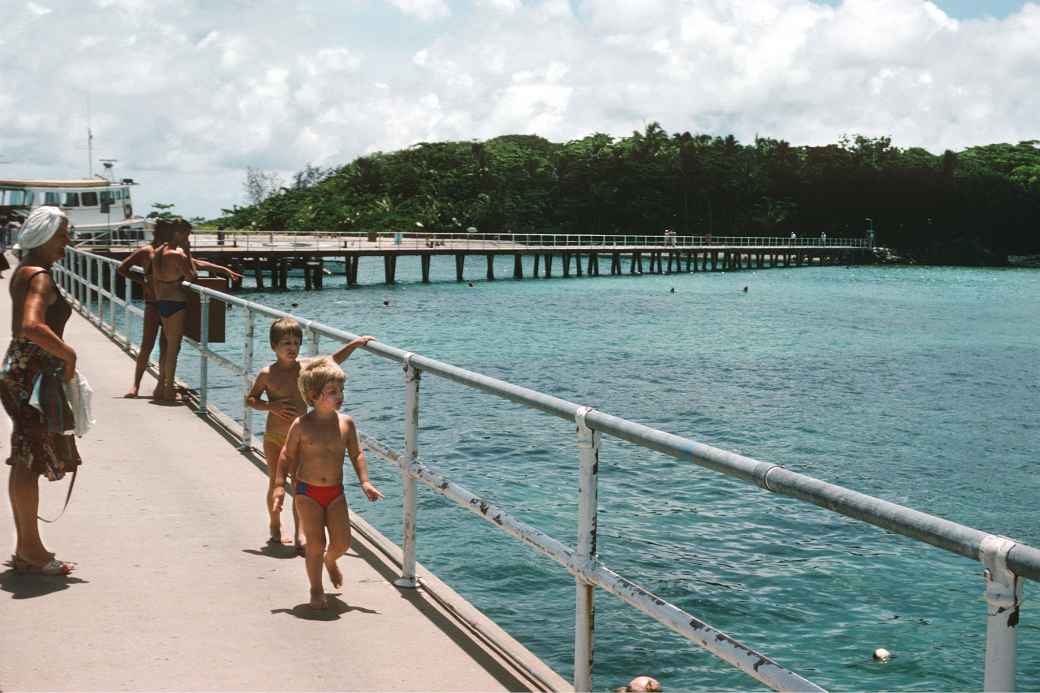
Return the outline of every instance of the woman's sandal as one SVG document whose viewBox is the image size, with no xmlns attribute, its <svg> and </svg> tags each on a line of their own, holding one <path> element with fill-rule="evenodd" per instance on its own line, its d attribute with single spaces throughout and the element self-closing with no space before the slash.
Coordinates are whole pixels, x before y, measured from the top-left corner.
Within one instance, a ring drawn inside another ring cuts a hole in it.
<svg viewBox="0 0 1040 693">
<path fill-rule="evenodd" d="M 33 564 L 17 556 L 12 556 L 13 565 L 16 572 L 26 574 L 35 574 L 51 576 L 64 576 L 70 574 L 74 569 L 74 564 L 63 562 L 56 559 L 52 559 L 42 566 Z"/>
</svg>

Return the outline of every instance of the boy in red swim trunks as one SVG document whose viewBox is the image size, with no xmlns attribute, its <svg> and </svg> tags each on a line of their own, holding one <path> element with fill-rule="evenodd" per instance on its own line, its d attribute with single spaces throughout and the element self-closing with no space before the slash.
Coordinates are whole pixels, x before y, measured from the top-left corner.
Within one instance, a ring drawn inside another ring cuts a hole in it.
<svg viewBox="0 0 1040 693">
<path fill-rule="evenodd" d="M 370 483 L 364 454 L 360 448 L 355 423 L 351 417 L 341 413 L 345 375 L 332 357 L 324 357 L 302 364 L 299 380 L 299 391 L 312 409 L 291 423 L 278 464 L 271 512 L 280 513 L 284 501 L 286 476 L 291 475 L 294 481 L 295 503 L 305 538 L 306 568 L 310 584 L 310 606 L 325 609 L 326 599 L 322 579 L 323 563 L 335 588 L 342 587 L 343 577 L 335 561 L 349 549 L 351 538 L 348 509 L 343 490 L 343 457 L 348 452 L 363 492 L 371 502 L 383 498 L 383 494 Z"/>
<path fill-rule="evenodd" d="M 277 360 L 260 371 L 246 399 L 247 406 L 256 410 L 268 412 L 263 441 L 264 453 L 268 464 L 269 484 L 265 503 L 269 516 L 269 543 L 280 545 L 282 541 L 280 513 L 274 513 L 272 504 L 277 464 L 292 420 L 308 411 L 300 392 L 298 382 L 302 363 L 298 358 L 303 338 L 302 328 L 297 321 L 291 318 L 282 318 L 271 324 L 270 331 L 270 343 Z M 342 363 L 354 350 L 372 340 L 372 336 L 362 336 L 346 344 L 331 356 L 338 363 Z M 302 535 L 294 504 L 294 543 L 298 552 L 302 553 Z"/>
</svg>

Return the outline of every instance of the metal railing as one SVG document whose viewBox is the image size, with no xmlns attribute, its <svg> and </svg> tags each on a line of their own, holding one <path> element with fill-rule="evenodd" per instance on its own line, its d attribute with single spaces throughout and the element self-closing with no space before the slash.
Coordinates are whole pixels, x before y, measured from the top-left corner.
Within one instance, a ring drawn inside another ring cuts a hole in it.
<svg viewBox="0 0 1040 693">
<path fill-rule="evenodd" d="M 1015 690 L 1017 627 L 1024 579 L 1040 580 L 1040 549 L 876 498 L 768 463 L 665 432 L 597 410 L 377 342 L 369 342 L 364 350 L 404 366 L 404 452 L 398 452 L 362 433 L 365 448 L 399 468 L 404 490 L 402 572 L 395 585 L 416 588 L 416 482 L 487 520 L 528 547 L 556 561 L 575 577 L 577 618 L 574 651 L 574 684 L 577 691 L 592 690 L 593 604 L 595 587 L 601 588 L 762 683 L 776 690 L 824 690 L 610 569 L 597 558 L 598 462 L 601 436 L 611 436 L 732 477 L 773 493 L 789 496 L 983 563 L 985 583 L 987 637 L 984 690 Z M 418 434 L 421 375 L 439 377 L 575 423 L 579 466 L 578 533 L 576 547 L 570 547 L 478 496 L 420 460 Z M 224 293 L 185 283 L 201 299 L 201 341 L 186 340 L 200 353 L 198 414 L 209 417 L 208 370 L 210 360 L 240 377 L 243 399 L 248 391 L 253 367 L 253 339 L 256 315 L 270 318 L 295 317 L 308 337 L 310 354 L 317 354 L 322 335 L 340 343 L 356 338 L 353 334 Z M 69 248 L 63 264 L 54 266 L 61 287 L 82 314 L 129 349 L 130 318 L 144 312 L 115 294 L 115 261 Z M 246 327 L 242 364 L 234 362 L 208 349 L 208 305 L 213 299 L 245 309 Z M 252 411 L 246 406 L 242 417 L 240 446 L 253 447 Z M 117 306 L 122 309 L 127 331 L 121 335 L 117 327 Z M 109 302 L 108 316 L 103 313 L 103 298 Z"/>
<path fill-rule="evenodd" d="M 652 248 L 663 250 L 681 249 L 691 250 L 738 247 L 782 251 L 789 248 L 830 249 L 869 248 L 868 239 L 860 238 L 734 236 L 689 235 L 684 236 L 648 235 L 439 233 L 327 231 L 300 232 L 280 231 L 221 231 L 197 230 L 192 233 L 192 247 L 197 250 L 290 251 L 327 251 L 331 253 L 354 250 L 464 250 L 468 251 L 552 248 L 561 250 L 603 248 L 605 252 Z M 77 245 L 81 248 L 113 246 L 111 241 L 87 239 Z"/>
</svg>

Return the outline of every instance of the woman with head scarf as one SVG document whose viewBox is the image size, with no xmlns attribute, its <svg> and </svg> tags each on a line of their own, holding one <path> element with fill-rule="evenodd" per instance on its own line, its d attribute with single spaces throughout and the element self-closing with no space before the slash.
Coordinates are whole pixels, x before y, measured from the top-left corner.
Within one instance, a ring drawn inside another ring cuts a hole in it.
<svg viewBox="0 0 1040 693">
<path fill-rule="evenodd" d="M 67 217 L 58 207 L 44 206 L 33 210 L 22 226 L 15 247 L 22 258 L 11 279 L 9 288 L 12 301 L 12 338 L 0 371 L 0 398 L 12 422 L 9 492 L 17 534 L 13 565 L 17 571 L 61 575 L 72 571 L 72 565 L 58 560 L 43 545 L 38 526 L 39 480 L 41 474 L 54 482 L 82 464 L 70 430 L 73 417 L 59 385 L 75 378 L 77 352 L 63 339 L 63 330 L 72 310 L 58 290 L 49 270 L 53 263 L 62 259 L 69 240 Z M 38 390 L 41 409 L 30 403 L 34 390 Z"/>
</svg>

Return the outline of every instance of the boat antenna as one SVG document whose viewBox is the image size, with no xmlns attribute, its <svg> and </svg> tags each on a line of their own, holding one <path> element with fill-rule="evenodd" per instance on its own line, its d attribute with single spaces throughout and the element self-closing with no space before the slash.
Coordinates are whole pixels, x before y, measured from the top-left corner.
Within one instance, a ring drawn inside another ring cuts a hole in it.
<svg viewBox="0 0 1040 693">
<path fill-rule="evenodd" d="M 91 126 L 91 97 L 89 91 L 87 95 L 88 103 L 88 120 L 87 125 L 88 147 L 88 177 L 93 179 L 93 159 L 92 148 L 93 136 Z"/>
</svg>

